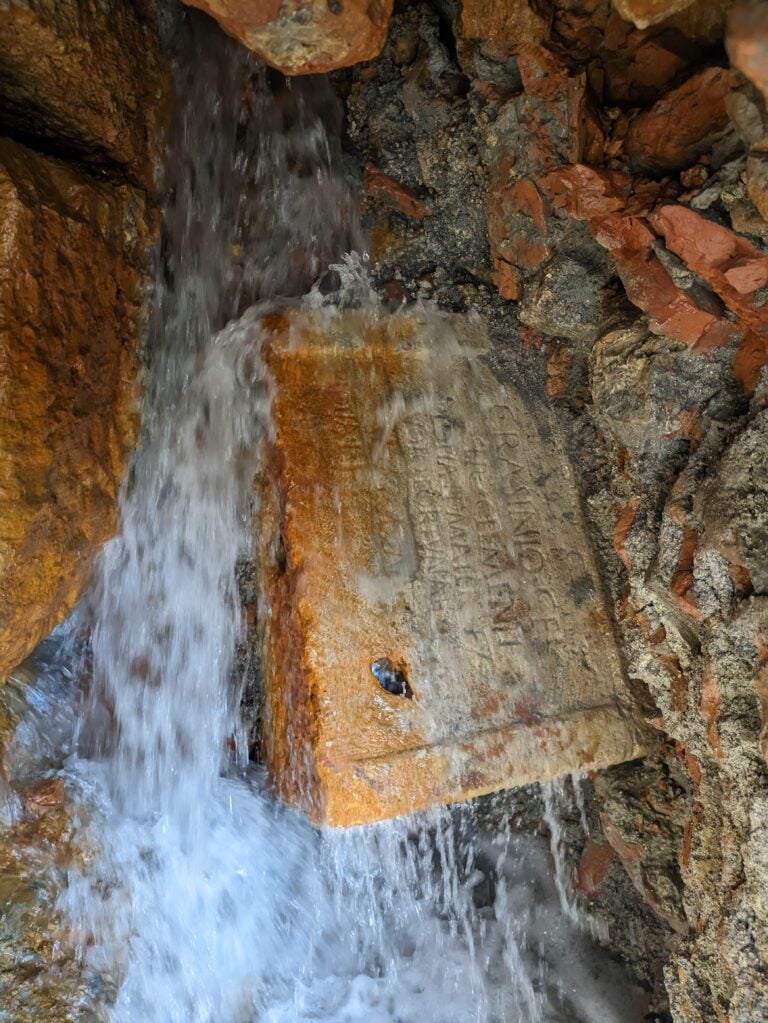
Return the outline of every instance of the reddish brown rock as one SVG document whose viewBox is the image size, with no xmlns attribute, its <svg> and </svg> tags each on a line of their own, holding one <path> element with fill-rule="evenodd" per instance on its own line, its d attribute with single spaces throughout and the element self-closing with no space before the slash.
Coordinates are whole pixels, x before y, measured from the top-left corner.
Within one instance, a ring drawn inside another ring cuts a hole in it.
<svg viewBox="0 0 768 1023">
<path fill-rule="evenodd" d="M 615 259 L 630 301 L 650 317 L 649 323 L 651 330 L 696 348 L 709 349 L 728 344 L 735 331 L 732 324 L 713 313 L 696 305 L 692 298 L 676 285 L 658 257 L 653 254 L 653 234 L 641 219 L 614 215 L 589 223 L 595 237 Z"/>
<path fill-rule="evenodd" d="M 521 274 L 516 268 L 499 256 L 498 249 L 493 254 L 493 258 L 495 271 L 494 276 L 494 282 L 501 297 L 513 301 L 519 301 L 523 293 Z"/>
<path fill-rule="evenodd" d="M 660 34 L 634 45 L 631 37 L 615 51 L 605 54 L 605 69 L 608 98 L 612 103 L 627 103 L 635 107 L 646 104 L 665 92 L 671 84 L 690 65 L 689 47 L 682 47 L 676 35 L 669 33 Z"/>
<path fill-rule="evenodd" d="M 632 121 L 625 142 L 625 149 L 635 169 L 652 172 L 680 171 L 696 162 L 699 157 L 709 152 L 730 125 L 725 100 L 739 83 L 733 72 L 713 66 L 697 72 L 681 85 L 669 92 L 652 107 L 639 115 Z"/>
<path fill-rule="evenodd" d="M 722 761 L 723 757 L 723 749 L 718 727 L 718 723 L 722 701 L 722 695 L 716 681 L 711 662 L 707 662 L 701 686 L 700 712 L 706 725 L 708 742 L 716 759 Z"/>
<path fill-rule="evenodd" d="M 564 346 L 554 348 L 547 358 L 546 368 L 545 391 L 550 398 L 560 399 L 566 397 L 567 391 L 568 376 L 571 368 L 572 356 L 570 348 Z"/>
<path fill-rule="evenodd" d="M 363 187 L 367 196 L 376 201 L 381 202 L 400 213 L 412 219 L 422 220 L 432 212 L 429 205 L 418 197 L 413 190 L 403 185 L 370 163 L 366 163 L 363 173 Z"/>
<path fill-rule="evenodd" d="M 0 680 L 71 610 L 87 579 L 93 553 L 114 531 L 116 515 L 116 493 L 134 431 L 134 376 L 147 230 L 141 192 L 90 180 L 71 167 L 6 140 L 0 143 L 0 361 L 3 367 L 3 400 L 0 406 Z"/>
<path fill-rule="evenodd" d="M 345 826 L 383 818 L 584 767 L 637 756 L 644 743 L 621 707 L 625 686 L 582 523 L 571 470 L 554 440 L 546 445 L 514 389 L 501 386 L 468 349 L 477 339 L 453 336 L 454 320 L 430 328 L 416 317 L 401 315 L 377 322 L 360 313 L 311 322 L 278 320 L 266 354 L 275 382 L 275 439 L 262 485 L 260 536 L 264 588 L 265 754 L 274 783 L 282 797 L 305 808 L 316 821 Z M 398 694 L 374 676 L 384 658 Z"/>
<path fill-rule="evenodd" d="M 504 298 L 522 298 L 524 281 L 551 256 L 551 233 L 547 206 L 537 186 L 537 178 L 563 164 L 574 147 L 581 148 L 585 143 L 578 105 L 569 107 L 569 75 L 563 64 L 543 48 L 526 44 L 520 47 L 518 61 L 526 92 L 508 101 L 499 112 L 498 125 L 526 138 L 524 152 L 512 145 L 504 131 L 499 131 L 499 139 L 490 165 L 487 210 L 489 240 L 497 285 Z"/>
<path fill-rule="evenodd" d="M 680 607 L 688 613 L 693 612 L 696 617 L 698 610 L 690 592 L 693 586 L 693 580 L 694 557 L 698 546 L 699 538 L 698 532 L 687 523 L 683 528 L 677 564 L 671 578 L 670 588 Z"/>
<path fill-rule="evenodd" d="M 702 349 L 710 349 L 727 344 L 736 332 L 732 324 L 710 311 L 699 306 L 693 297 L 675 284 L 653 250 L 654 235 L 642 219 L 614 214 L 590 224 L 596 239 L 610 251 L 616 262 L 629 299 L 639 308 L 649 315 L 651 330 Z"/>
<path fill-rule="evenodd" d="M 121 0 L 56 0 L 55 4 L 41 0 L 18 0 L 4 5 L 0 17 L 0 83 L 5 131 L 12 125 L 26 137 L 42 137 L 58 151 L 70 151 L 91 162 L 120 165 L 142 182 L 151 183 L 153 168 L 149 156 L 164 107 L 165 80 L 160 70 L 156 36 L 148 8 Z"/>
<path fill-rule="evenodd" d="M 741 0 L 733 9 L 728 20 L 726 39 L 726 48 L 732 64 L 748 78 L 762 93 L 768 103 L 768 7 L 763 0 Z"/>
<path fill-rule="evenodd" d="M 597 896 L 600 886 L 607 875 L 615 857 L 614 851 L 611 845 L 604 843 L 599 843 L 589 839 L 579 862 L 575 880 L 575 888 L 586 895 L 588 899 L 593 899 Z"/>
<path fill-rule="evenodd" d="M 487 56 L 498 59 L 511 55 L 526 43 L 540 43 L 548 37 L 552 18 L 541 13 L 527 0 L 461 0 L 460 33 L 466 39 L 482 41 L 483 49 Z"/>
<path fill-rule="evenodd" d="M 534 183 L 525 179 L 508 186 L 498 188 L 490 193 L 488 207 L 488 226 L 491 254 L 497 277 L 497 285 L 504 298 L 520 298 L 520 270 L 531 270 L 540 266 L 550 255 L 545 222 L 543 200 Z"/>
<path fill-rule="evenodd" d="M 613 0 L 613 5 L 622 18 L 633 23 L 639 28 L 644 29 L 684 10 L 692 4 L 695 0 Z"/>
<path fill-rule="evenodd" d="M 653 331 L 702 349 L 724 346 L 740 331 L 721 315 L 715 305 L 677 286 L 654 251 L 655 236 L 648 221 L 656 224 L 651 209 L 663 194 L 663 185 L 636 183 L 626 176 L 578 165 L 554 171 L 541 179 L 540 187 L 553 204 L 577 219 L 586 219 L 594 238 L 609 251 L 615 260 L 629 299 L 650 317 L 650 326 Z M 689 212 L 686 207 L 668 205 L 662 209 Z"/>
<path fill-rule="evenodd" d="M 576 219 L 591 221 L 624 210 L 631 194 L 633 182 L 630 176 L 622 173 L 600 170 L 580 164 L 576 164 L 558 169 L 544 176 L 540 183 L 541 189 L 555 207 L 563 210 Z"/>
<path fill-rule="evenodd" d="M 188 4 L 199 8 L 216 19 L 223 29 L 259 56 L 265 63 L 290 75 L 321 73 L 373 59 L 382 50 L 394 0 L 184 0 Z"/>
<path fill-rule="evenodd" d="M 625 545 L 635 520 L 640 502 L 639 496 L 633 496 L 622 509 L 615 523 L 613 539 L 614 549 L 623 562 L 627 570 L 631 573 L 632 567 L 631 561 Z"/>
<path fill-rule="evenodd" d="M 733 369 L 734 378 L 741 384 L 746 395 L 751 396 L 756 389 L 762 370 L 768 363 L 768 336 L 761 337 L 756 333 L 749 331 L 745 335 L 743 340 L 734 358 Z"/>
</svg>

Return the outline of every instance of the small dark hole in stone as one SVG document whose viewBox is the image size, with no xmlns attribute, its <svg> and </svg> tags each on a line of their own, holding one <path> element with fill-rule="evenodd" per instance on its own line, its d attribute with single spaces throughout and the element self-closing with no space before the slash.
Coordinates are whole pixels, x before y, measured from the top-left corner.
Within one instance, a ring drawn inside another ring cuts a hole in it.
<svg viewBox="0 0 768 1023">
<path fill-rule="evenodd" d="M 389 658 L 384 657 L 378 659 L 371 664 L 371 672 L 384 690 L 391 694 L 413 699 L 413 692 L 404 671 Z"/>
<path fill-rule="evenodd" d="M 287 554 L 282 534 L 278 538 L 277 546 L 275 556 L 276 565 L 278 572 L 281 576 L 285 574 L 287 567 Z"/>
</svg>

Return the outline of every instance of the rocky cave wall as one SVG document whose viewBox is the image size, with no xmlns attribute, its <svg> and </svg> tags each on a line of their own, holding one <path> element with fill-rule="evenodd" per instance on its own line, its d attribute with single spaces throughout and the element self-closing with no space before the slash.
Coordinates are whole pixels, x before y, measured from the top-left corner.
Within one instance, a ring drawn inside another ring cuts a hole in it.
<svg viewBox="0 0 768 1023">
<path fill-rule="evenodd" d="M 768 628 L 766 593 L 768 282 L 767 162 L 768 4 L 742 3 L 557 0 L 553 2 L 446 2 L 397 4 L 380 58 L 340 75 L 347 102 L 349 157 L 363 180 L 373 266 L 392 303 L 426 297 L 456 311 L 478 310 L 491 326 L 495 372 L 513 375 L 531 395 L 554 406 L 572 439 L 572 454 L 613 600 L 629 676 L 657 743 L 656 755 L 595 777 L 595 808 L 603 834 L 585 847 L 576 879 L 599 912 L 614 916 L 614 941 L 632 958 L 642 954 L 615 916 L 614 865 L 619 861 L 661 927 L 646 931 L 645 946 L 664 960 L 670 1013 L 680 1023 L 745 1022 L 768 1018 L 768 827 L 766 795 Z"/>
<path fill-rule="evenodd" d="M 457 312 L 478 311 L 490 326 L 493 372 L 516 380 L 531 402 L 551 405 L 567 433 L 638 704 L 656 740 L 655 755 L 595 777 L 590 841 L 571 829 L 577 887 L 612 924 L 612 940 L 655 991 L 657 1010 L 685 1023 L 745 1023 L 768 1017 L 768 828 L 766 776 L 768 745 L 768 485 L 766 477 L 768 426 L 768 3 L 755 0 L 417 0 L 391 3 L 307 4 L 303 22 L 293 1 L 276 16 L 267 3 L 245 27 L 226 13 L 245 5 L 207 2 L 201 5 L 269 62 L 290 71 L 326 70 L 363 60 L 334 76 L 346 108 L 346 160 L 351 180 L 362 180 L 372 271 L 392 306 L 423 297 Z M 7 386 L 0 415 L 0 675 L 6 675 L 72 607 L 87 577 L 91 555 L 115 527 L 115 494 L 135 431 L 135 380 L 147 306 L 148 253 L 155 231 L 157 128 L 164 121 L 167 71 L 157 19 L 170 4 L 28 0 L 0 5 L 0 216 L 0 363 Z"/>
</svg>

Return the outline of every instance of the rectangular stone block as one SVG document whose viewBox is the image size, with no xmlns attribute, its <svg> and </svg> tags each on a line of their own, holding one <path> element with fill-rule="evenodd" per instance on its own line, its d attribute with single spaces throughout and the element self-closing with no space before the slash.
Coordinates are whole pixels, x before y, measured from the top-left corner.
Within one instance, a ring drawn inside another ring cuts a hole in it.
<svg viewBox="0 0 768 1023">
<path fill-rule="evenodd" d="M 575 771 L 603 767 L 643 755 L 644 740 L 633 722 L 614 636 L 585 529 L 571 467 L 543 412 L 536 414 L 510 385 L 500 383 L 485 364 L 471 324 L 410 314 L 383 317 L 359 312 L 303 318 L 271 317 L 266 356 L 274 381 L 274 431 L 260 484 L 259 521 L 265 697 L 263 741 L 267 766 L 279 795 L 321 823 L 348 827 Z"/>
</svg>

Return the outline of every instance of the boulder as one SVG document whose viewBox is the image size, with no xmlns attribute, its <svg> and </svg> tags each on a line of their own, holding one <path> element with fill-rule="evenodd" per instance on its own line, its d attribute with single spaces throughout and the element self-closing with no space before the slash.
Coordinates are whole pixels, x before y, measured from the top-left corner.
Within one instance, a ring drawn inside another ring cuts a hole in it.
<svg viewBox="0 0 768 1023">
<path fill-rule="evenodd" d="M 116 494 L 134 432 L 135 371 L 148 232 L 143 191 L 94 180 L 71 166 L 5 139 L 0 144 L 0 357 L 3 396 L 0 405 L 0 680 L 72 609 L 87 579 L 91 556 L 116 527 Z"/>
<path fill-rule="evenodd" d="M 649 109 L 640 114 L 631 122 L 625 144 L 625 148 L 634 169 L 656 173 L 683 170 L 708 153 L 731 125 L 725 101 L 739 83 L 737 76 L 724 68 L 710 67 L 696 72 L 682 84 L 671 90 Z"/>
<path fill-rule="evenodd" d="M 740 71 L 757 87 L 768 103 L 768 7 L 763 0 L 741 0 L 732 11 L 728 21 L 726 40 L 726 48 L 732 64 Z"/>
<path fill-rule="evenodd" d="M 663 21 L 691 6 L 694 0 L 613 0 L 613 5 L 615 9 L 625 20 L 633 22 L 638 28 L 644 29 L 659 22 Z"/>
<path fill-rule="evenodd" d="M 184 0 L 191 6 L 197 7 L 213 17 L 227 33 L 237 39 L 269 65 L 289 75 L 321 73 L 373 59 L 381 50 L 385 41 L 393 0 Z"/>
<path fill-rule="evenodd" d="M 160 69 L 155 29 L 146 0 L 128 4 L 119 0 L 15 0 L 0 5 L 0 90 L 4 125 L 25 139 L 44 139 L 46 149 L 101 165 L 118 165 L 135 179 L 150 183 L 152 172 L 148 155 L 163 105 L 165 81 Z"/>
</svg>

